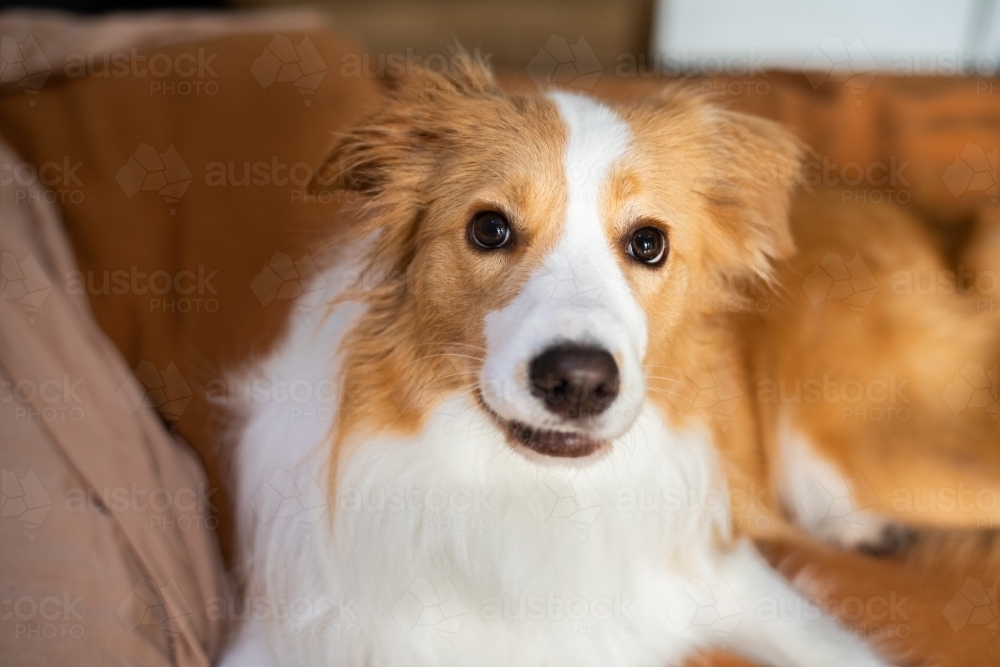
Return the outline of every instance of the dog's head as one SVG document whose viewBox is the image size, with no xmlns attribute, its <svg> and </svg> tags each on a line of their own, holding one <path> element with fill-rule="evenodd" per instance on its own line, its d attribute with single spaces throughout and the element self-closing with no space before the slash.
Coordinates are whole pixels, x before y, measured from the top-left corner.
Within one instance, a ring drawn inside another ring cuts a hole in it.
<svg viewBox="0 0 1000 667">
<path fill-rule="evenodd" d="M 461 54 L 449 74 L 419 72 L 392 93 L 383 109 L 343 138 L 319 173 L 318 186 L 354 192 L 363 204 L 344 233 L 370 237 L 369 269 L 380 276 L 398 276 L 368 293 L 370 313 L 355 333 L 347 392 L 368 405 L 387 404 L 417 419 L 433 405 L 426 397 L 467 390 L 515 446 L 548 457 L 589 456 L 629 430 L 647 396 L 646 368 L 674 364 L 690 322 L 702 317 L 692 288 L 704 275 L 767 277 L 772 260 L 793 250 L 786 219 L 790 187 L 796 172 L 799 145 L 774 124 L 717 108 L 678 87 L 634 105 L 613 106 L 567 91 L 525 97 L 498 92 L 489 71 Z"/>
</svg>

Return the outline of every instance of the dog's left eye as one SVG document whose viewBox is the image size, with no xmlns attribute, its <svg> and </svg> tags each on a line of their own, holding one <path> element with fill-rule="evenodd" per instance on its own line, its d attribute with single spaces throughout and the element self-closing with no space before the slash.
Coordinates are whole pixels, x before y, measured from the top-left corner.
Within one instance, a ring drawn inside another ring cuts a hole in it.
<svg viewBox="0 0 1000 667">
<path fill-rule="evenodd" d="M 508 243 L 511 237 L 510 225 L 506 217 L 496 211 L 487 211 L 476 214 L 469 226 L 469 236 L 475 245 L 484 249 L 499 249 Z"/>
<path fill-rule="evenodd" d="M 667 253 L 668 244 L 663 232 L 655 227 L 643 227 L 633 232 L 627 250 L 629 255 L 639 261 L 649 265 L 656 265 L 662 263 Z"/>
</svg>

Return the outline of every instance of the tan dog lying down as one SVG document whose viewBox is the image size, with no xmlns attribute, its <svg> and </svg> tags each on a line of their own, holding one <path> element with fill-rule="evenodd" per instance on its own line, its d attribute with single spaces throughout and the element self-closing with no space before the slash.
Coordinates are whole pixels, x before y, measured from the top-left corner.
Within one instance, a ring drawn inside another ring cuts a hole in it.
<svg viewBox="0 0 1000 667">
<path fill-rule="evenodd" d="M 756 554 L 747 537 L 788 533 L 781 507 L 808 530 L 844 545 L 886 549 L 920 524 L 970 527 L 997 519 L 996 505 L 977 516 L 942 503 L 929 513 L 900 501 L 899 490 L 934 479 L 942 490 L 965 485 L 981 496 L 998 477 L 994 376 L 987 366 L 996 349 L 997 316 L 954 292 L 923 295 L 900 280 L 946 269 L 915 222 L 884 208 L 844 207 L 820 194 L 791 198 L 801 147 L 775 124 L 713 107 L 678 88 L 636 104 L 612 107 L 575 94 L 503 95 L 479 64 L 463 60 L 457 73 L 414 75 L 386 106 L 340 141 L 317 184 L 361 199 L 331 222 L 326 302 L 295 311 L 282 344 L 244 376 L 248 383 L 297 382 L 335 394 L 339 410 L 332 425 L 275 403 L 250 405 L 237 453 L 241 541 L 250 595 L 303 601 L 304 614 L 249 621 L 223 664 L 288 664 L 463 665 L 674 665 L 699 648 L 721 646 L 774 665 L 883 665 L 895 662 L 821 613 L 770 618 L 746 613 L 733 628 L 695 623 L 690 602 L 709 595 L 724 608 L 757 609 L 767 601 L 805 602 Z M 283 519 L 277 502 L 258 493 L 278 469 L 334 512 L 316 525 Z M 495 523 L 458 530 L 453 520 L 487 502 Z M 608 635 L 607 621 L 626 617 L 630 632 Z M 729 312 L 734 301 L 755 304 L 754 312 Z M 349 618 L 355 633 L 340 632 L 332 620 Z M 430 512 L 447 514 L 446 526 L 427 521 Z"/>
</svg>

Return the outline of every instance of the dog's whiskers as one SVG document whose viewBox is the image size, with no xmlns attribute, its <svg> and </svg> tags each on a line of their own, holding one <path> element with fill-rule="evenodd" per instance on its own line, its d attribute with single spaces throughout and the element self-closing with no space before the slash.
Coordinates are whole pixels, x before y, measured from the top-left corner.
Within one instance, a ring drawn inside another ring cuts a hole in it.
<svg viewBox="0 0 1000 667">
<path fill-rule="evenodd" d="M 444 352 L 440 353 L 422 356 L 404 365 L 404 368 L 419 362 L 431 359 L 445 357 L 453 357 L 473 360 L 481 362 L 485 361 L 485 359 L 477 356 L 458 353 Z"/>
</svg>

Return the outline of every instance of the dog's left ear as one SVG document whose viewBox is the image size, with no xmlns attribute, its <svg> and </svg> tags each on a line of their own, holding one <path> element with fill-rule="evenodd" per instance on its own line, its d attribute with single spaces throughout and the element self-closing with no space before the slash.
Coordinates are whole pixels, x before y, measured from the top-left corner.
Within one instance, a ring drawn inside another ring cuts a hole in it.
<svg viewBox="0 0 1000 667">
<path fill-rule="evenodd" d="M 722 273 L 751 275 L 767 279 L 771 274 L 773 261 L 786 258 L 795 252 L 795 247 L 788 220 L 791 195 L 799 182 L 800 164 L 804 145 L 779 124 L 765 119 L 714 107 L 707 110 L 710 131 L 708 163 L 696 180 L 695 189 L 704 197 L 718 232 L 706 248 L 709 262 Z"/>
</svg>

